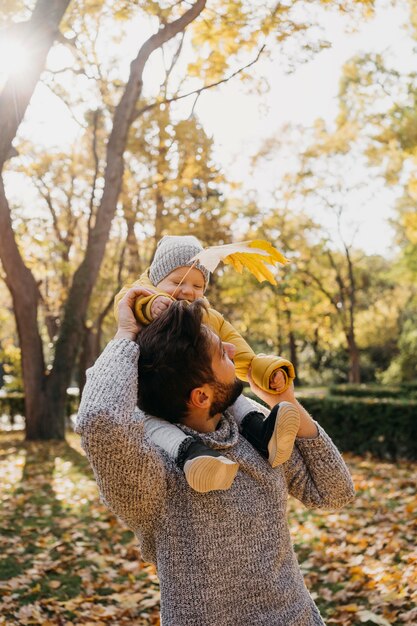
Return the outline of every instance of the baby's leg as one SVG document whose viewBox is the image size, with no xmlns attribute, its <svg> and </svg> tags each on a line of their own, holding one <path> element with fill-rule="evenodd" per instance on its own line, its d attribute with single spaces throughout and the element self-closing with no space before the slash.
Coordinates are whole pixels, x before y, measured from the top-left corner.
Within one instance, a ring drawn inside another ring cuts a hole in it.
<svg viewBox="0 0 417 626">
<path fill-rule="evenodd" d="M 145 432 L 151 441 L 163 449 L 183 470 L 188 483 L 195 491 L 204 492 L 229 489 L 238 471 L 238 464 L 223 456 L 218 452 L 207 447 L 186 434 L 176 426 L 162 419 L 151 416 L 145 416 Z"/>
<path fill-rule="evenodd" d="M 163 419 L 146 415 L 144 421 L 146 435 L 151 439 L 151 441 L 161 448 L 173 459 L 177 461 L 181 452 L 189 446 L 194 441 L 193 438 L 187 435 L 176 426 Z"/>
<path fill-rule="evenodd" d="M 271 466 L 275 467 L 287 461 L 291 454 L 299 427 L 299 414 L 295 405 L 288 402 L 282 402 L 278 404 L 265 416 L 264 407 L 253 406 L 245 396 L 241 396 L 232 407 L 232 412 L 239 425 L 241 433 L 269 462 Z"/>
</svg>

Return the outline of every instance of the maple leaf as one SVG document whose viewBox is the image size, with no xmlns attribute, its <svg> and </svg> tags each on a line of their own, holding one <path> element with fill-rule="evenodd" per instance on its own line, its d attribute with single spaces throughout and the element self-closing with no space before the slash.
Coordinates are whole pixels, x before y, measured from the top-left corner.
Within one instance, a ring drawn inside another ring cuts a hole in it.
<svg viewBox="0 0 417 626">
<path fill-rule="evenodd" d="M 289 262 L 287 258 L 268 242 L 264 240 L 252 240 L 243 242 L 210 247 L 205 249 L 193 257 L 191 261 L 198 261 L 212 273 L 221 262 L 232 265 L 240 274 L 246 268 L 261 282 L 266 279 L 272 284 L 277 284 L 273 275 L 266 265 L 285 264 Z"/>
</svg>

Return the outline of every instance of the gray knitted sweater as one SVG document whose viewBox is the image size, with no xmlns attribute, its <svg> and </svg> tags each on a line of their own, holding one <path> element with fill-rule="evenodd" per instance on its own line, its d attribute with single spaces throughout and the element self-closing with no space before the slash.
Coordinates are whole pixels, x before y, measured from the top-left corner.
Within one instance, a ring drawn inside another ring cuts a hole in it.
<svg viewBox="0 0 417 626">
<path fill-rule="evenodd" d="M 291 542 L 286 516 L 287 494 L 292 494 L 307 506 L 336 509 L 353 499 L 354 493 L 350 475 L 338 451 L 323 430 L 313 439 L 297 439 L 293 454 L 286 464 L 275 469 L 240 435 L 231 411 L 226 412 L 215 433 L 197 434 L 206 445 L 221 450 L 241 466 L 230 490 L 199 494 L 189 487 L 182 472 L 167 455 L 145 438 L 141 412 L 136 408 L 138 345 L 128 340 L 112 340 L 89 372 L 78 415 L 77 430 L 82 436 L 82 444 L 93 468 L 103 501 L 137 534 L 144 558 L 156 564 L 161 586 L 161 616 L 163 626 L 323 626 L 323 621 L 305 586 Z"/>
</svg>

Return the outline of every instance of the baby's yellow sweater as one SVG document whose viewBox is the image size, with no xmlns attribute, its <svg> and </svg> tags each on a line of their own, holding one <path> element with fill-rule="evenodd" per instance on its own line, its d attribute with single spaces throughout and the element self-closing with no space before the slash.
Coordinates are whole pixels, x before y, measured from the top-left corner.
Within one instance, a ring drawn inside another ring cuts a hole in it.
<svg viewBox="0 0 417 626">
<path fill-rule="evenodd" d="M 220 338 L 224 342 L 232 343 L 236 349 L 234 360 L 237 378 L 247 382 L 247 375 L 250 368 L 252 378 L 256 385 L 271 393 L 279 393 L 270 388 L 271 375 L 278 370 L 282 370 L 286 381 L 284 389 L 280 389 L 279 394 L 286 390 L 295 377 L 294 367 L 290 361 L 278 356 L 262 354 L 256 355 L 244 339 L 229 322 L 225 320 L 219 312 L 210 307 L 208 309 L 206 323 Z M 135 314 L 139 322 L 147 326 L 153 319 L 151 313 L 151 306 L 156 297 L 163 295 L 174 300 L 171 296 L 163 291 L 159 291 L 153 295 L 137 299 L 135 303 Z M 133 287 L 141 286 L 156 291 L 155 286 L 150 282 L 147 269 L 138 280 L 131 284 L 125 285 L 115 298 L 114 308 L 116 320 L 118 316 L 118 303 L 128 290 Z"/>
</svg>

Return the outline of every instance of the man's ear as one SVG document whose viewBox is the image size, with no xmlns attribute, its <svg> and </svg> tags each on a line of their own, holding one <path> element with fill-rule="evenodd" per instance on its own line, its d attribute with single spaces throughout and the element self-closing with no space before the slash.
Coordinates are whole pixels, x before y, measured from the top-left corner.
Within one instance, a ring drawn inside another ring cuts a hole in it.
<svg viewBox="0 0 417 626">
<path fill-rule="evenodd" d="M 195 388 L 191 391 L 189 398 L 188 405 L 190 409 L 209 409 L 211 405 L 212 399 L 212 390 L 210 386 L 205 383 L 203 386 Z"/>
</svg>

